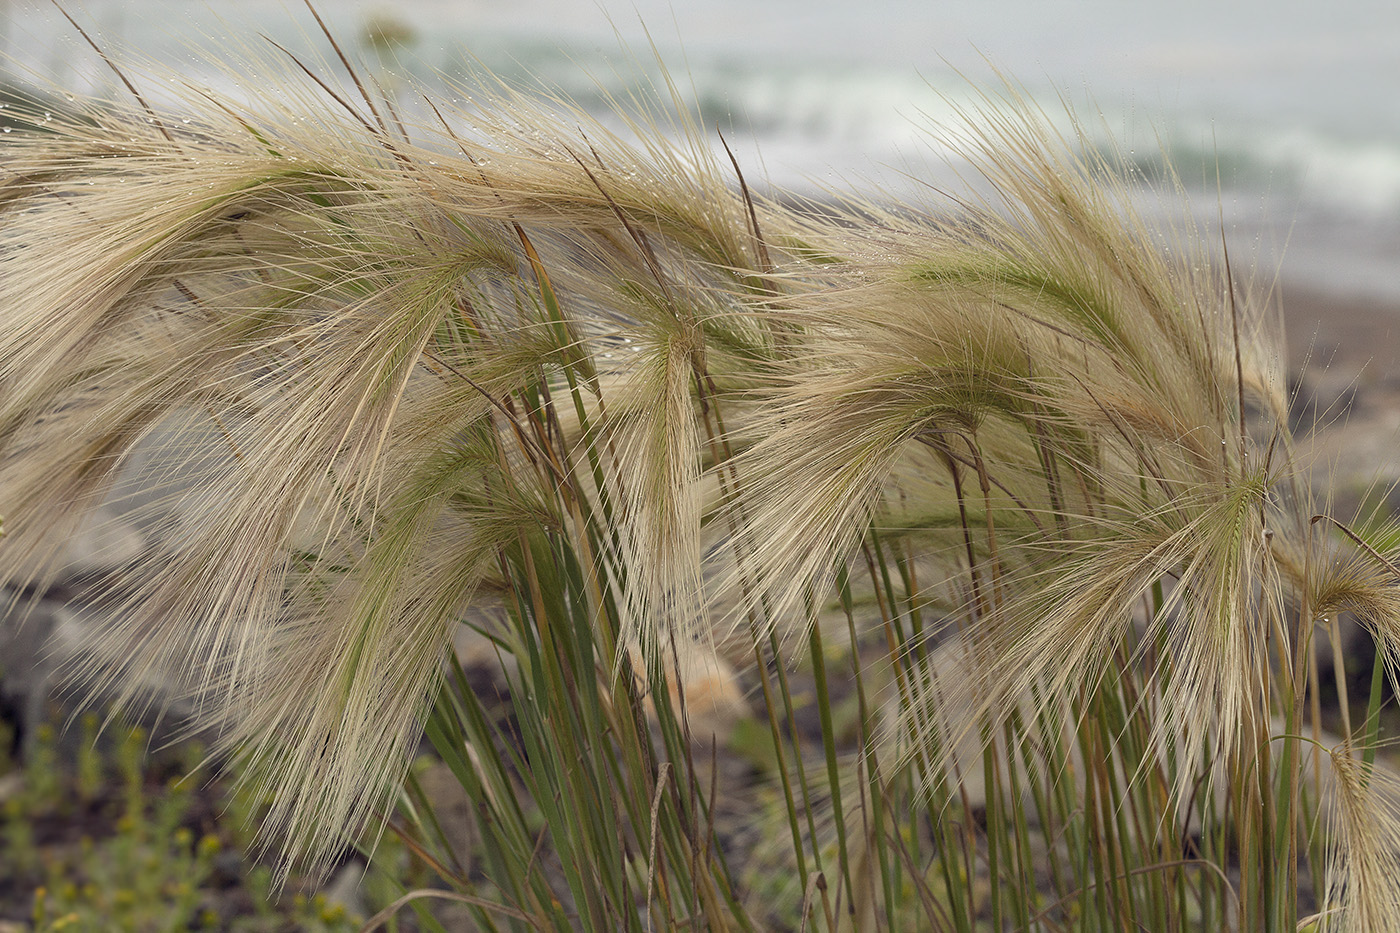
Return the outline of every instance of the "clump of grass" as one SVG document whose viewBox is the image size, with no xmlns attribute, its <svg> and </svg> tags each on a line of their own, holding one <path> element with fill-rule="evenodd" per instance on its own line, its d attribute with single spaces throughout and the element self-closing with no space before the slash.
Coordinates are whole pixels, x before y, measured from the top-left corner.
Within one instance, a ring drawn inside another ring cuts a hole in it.
<svg viewBox="0 0 1400 933">
<path fill-rule="evenodd" d="M 1364 928 L 1389 917 L 1395 834 L 1376 752 L 1375 707 L 1398 648 L 1394 522 L 1322 521 L 1292 442 L 1268 324 L 1187 222 L 1156 230 L 1138 215 L 1117 158 L 1056 135 L 1014 92 L 988 96 L 954 138 L 992 194 L 933 210 L 858 203 L 818 210 L 757 196 L 681 114 L 622 113 L 639 140 L 628 143 L 559 100 L 543 104 L 501 88 L 411 125 L 342 55 L 354 92 L 296 59 L 251 103 L 190 90 L 179 121 L 105 102 L 6 141 L 0 168 L 0 508 L 8 522 L 0 566 L 9 583 L 41 585 L 61 539 L 138 462 L 172 492 L 148 509 L 161 545 L 124 585 L 119 624 L 94 636 L 82 675 L 134 703 L 153 674 L 189 703 L 269 804 L 265 842 L 317 870 L 397 800 L 403 818 L 388 825 L 446 886 L 407 895 L 455 900 L 483 927 L 943 929 L 1294 929 L 1305 912 L 1324 929 Z M 719 822 L 718 768 L 689 727 L 680 658 L 720 648 L 747 662 L 776 812 L 744 846 Z M 1365 719 L 1346 712 L 1338 749 L 1321 749 L 1314 639 L 1344 612 L 1362 621 L 1384 660 Z M 476 808 L 478 841 L 468 859 L 407 767 L 424 734 Z M 502 711 L 449 650 L 462 625 L 489 642 L 511 702 Z M 844 682 L 851 737 L 840 741 L 833 715 Z M 817 734 L 798 722 L 804 691 L 816 696 Z"/>
</svg>

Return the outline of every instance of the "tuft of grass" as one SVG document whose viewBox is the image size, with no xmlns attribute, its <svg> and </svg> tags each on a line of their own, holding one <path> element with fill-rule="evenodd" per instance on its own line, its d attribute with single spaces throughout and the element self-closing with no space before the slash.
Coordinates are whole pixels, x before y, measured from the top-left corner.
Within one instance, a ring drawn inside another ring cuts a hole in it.
<svg viewBox="0 0 1400 933">
<path fill-rule="evenodd" d="M 117 623 L 93 635 L 77 676 L 135 706 L 153 678 L 193 709 L 266 809 L 261 841 L 319 872 L 368 826 L 401 844 L 434 876 L 370 922 L 442 900 L 485 929 L 1296 929 L 1381 929 L 1395 913 L 1393 780 L 1378 759 L 1377 706 L 1400 654 L 1395 520 L 1339 521 L 1314 502 L 1308 466 L 1296 457 L 1269 327 L 1187 218 L 1156 227 L 1135 212 L 1124 161 L 1059 134 L 1010 87 L 943 131 L 981 175 L 987 195 L 940 206 L 812 205 L 755 194 L 686 117 L 681 97 L 619 110 L 629 142 L 570 106 L 488 86 L 466 110 L 430 100 L 418 120 L 400 111 L 329 37 L 350 85 L 281 49 L 257 73 L 276 77 L 250 102 L 188 89 L 179 119 L 155 114 L 115 58 L 137 104 L 92 101 L 38 133 L 9 133 L 0 158 L 0 580 L 42 590 L 66 534 L 121 481 L 151 485 L 141 516 L 160 544 L 114 587 Z M 693 729 L 685 670 L 720 653 L 740 669 L 754 719 L 734 735 L 765 780 L 721 793 L 722 738 Z M 1382 659 L 1365 717 L 1351 715 L 1343 674 L 1319 671 L 1314 646 L 1346 612 L 1362 622 Z M 425 737 L 470 803 L 473 820 L 454 825 L 409 766 Z M 1328 679 L 1340 689 L 1343 735 L 1324 736 L 1315 699 Z M 485 684 L 453 649 L 459 636 L 484 646 Z"/>
</svg>

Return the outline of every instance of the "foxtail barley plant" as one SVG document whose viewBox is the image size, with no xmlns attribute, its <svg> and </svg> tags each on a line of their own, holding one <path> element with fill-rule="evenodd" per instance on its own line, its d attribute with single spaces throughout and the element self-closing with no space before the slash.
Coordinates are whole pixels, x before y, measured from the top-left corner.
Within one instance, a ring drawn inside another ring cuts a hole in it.
<svg viewBox="0 0 1400 933">
<path fill-rule="evenodd" d="M 933 207 L 760 197 L 666 86 L 656 102 L 620 102 L 613 133 L 565 102 L 476 86 L 404 110 L 336 46 L 335 70 L 274 49 L 247 101 L 184 85 L 179 104 L 150 105 L 135 68 L 111 60 L 132 98 L 83 102 L 4 137 L 0 160 L 0 573 L 12 593 L 43 591 L 71 531 L 120 484 L 153 545 L 107 589 L 112 622 L 92 636 L 72 675 L 129 706 L 179 701 L 270 809 L 262 837 L 282 863 L 326 871 L 347 847 L 390 828 L 443 882 L 404 897 L 459 900 L 485 929 L 1383 930 L 1400 924 L 1398 781 L 1380 756 L 1379 701 L 1400 657 L 1395 524 L 1324 515 L 1291 434 L 1276 329 L 1188 220 L 1151 225 L 1136 213 L 1126 164 L 1061 132 L 1013 90 L 987 94 L 944 134 L 979 172 L 983 194 Z M 755 778 L 720 794 L 720 765 L 738 743 L 697 731 L 681 668 L 719 653 L 740 669 Z M 1377 672 L 1365 712 L 1343 703 L 1340 737 L 1322 733 L 1319 694 L 1346 677 L 1316 660 L 1344 613 L 1358 619 L 1376 643 Z M 471 853 L 442 826 L 410 763 L 425 737 L 471 799 L 478 821 Z M 453 644 L 474 636 L 510 703 L 461 665 Z"/>
</svg>

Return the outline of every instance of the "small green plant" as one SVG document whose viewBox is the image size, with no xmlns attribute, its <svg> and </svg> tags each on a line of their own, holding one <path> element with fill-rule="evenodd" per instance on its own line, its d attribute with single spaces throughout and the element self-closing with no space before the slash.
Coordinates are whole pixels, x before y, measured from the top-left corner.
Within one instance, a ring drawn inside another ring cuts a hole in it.
<svg viewBox="0 0 1400 933">
<path fill-rule="evenodd" d="M 56 728 L 43 724 L 21 771 L 20 790 L 7 798 L 0 820 L 0 862 L 7 867 L 6 885 L 17 886 L 31 906 L 28 919 L 35 933 L 63 930 L 146 933 L 200 929 L 254 933 L 292 929 L 314 933 L 356 930 L 361 922 L 322 896 L 288 895 L 284 904 L 275 903 L 269 868 L 250 866 L 244 891 L 228 890 L 229 881 L 216 878 L 216 860 L 222 853 L 248 845 L 247 830 L 228 818 L 214 822 L 209 806 L 219 806 L 219 789 L 199 767 L 204 751 L 189 742 L 150 758 L 145 730 L 114 725 L 100 735 L 95 714 L 82 716 L 80 740 L 69 761 L 60 750 Z M 203 786 L 204 801 L 196 801 L 195 789 Z"/>
<path fill-rule="evenodd" d="M 1322 512 L 1290 432 L 1284 384 L 1255 302 L 1188 224 L 1156 229 L 1137 216 L 1127 163 L 1059 135 L 1013 91 L 989 96 L 947 135 L 981 175 L 985 192 L 944 206 L 812 205 L 758 197 L 684 112 L 618 110 L 632 143 L 559 102 L 463 87 L 458 110 L 431 100 L 417 120 L 380 95 L 329 35 L 353 91 L 292 56 L 255 69 L 268 83 L 250 103 L 191 89 L 178 119 L 154 111 L 122 67 L 135 107 L 104 102 L 5 141 L 0 198 L 0 500 L 0 578 L 48 553 L 134 462 L 173 491 L 146 514 L 162 543 L 126 583 L 120 623 L 94 635 L 82 676 L 138 702 L 140 674 L 156 674 L 193 706 L 262 808 L 263 844 L 319 873 L 367 829 L 423 879 L 368 923 L 394 923 L 407 906 L 432 929 L 431 902 L 484 929 L 1381 930 L 1400 915 L 1395 779 L 1378 762 L 1381 689 L 1400 654 L 1400 589 L 1393 519 L 1344 522 Z M 1326 679 L 1345 685 L 1345 659 L 1320 672 L 1314 648 L 1346 612 L 1363 624 L 1381 657 L 1363 717 L 1340 690 L 1341 737 L 1325 736 L 1317 701 Z M 699 728 L 696 662 L 741 664 L 752 719 L 731 741 L 762 776 L 735 788 L 725 735 Z M 471 820 L 453 822 L 410 764 L 425 737 L 465 798 Z M 453 650 L 459 636 L 475 641 L 489 684 Z"/>
</svg>

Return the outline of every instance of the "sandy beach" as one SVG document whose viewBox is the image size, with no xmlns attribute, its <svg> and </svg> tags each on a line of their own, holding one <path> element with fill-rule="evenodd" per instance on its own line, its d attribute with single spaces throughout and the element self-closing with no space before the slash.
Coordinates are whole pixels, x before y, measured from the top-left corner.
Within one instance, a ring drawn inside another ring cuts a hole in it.
<svg viewBox="0 0 1400 933">
<path fill-rule="evenodd" d="M 1336 493 L 1335 511 L 1345 515 L 1369 488 L 1383 489 L 1400 482 L 1400 301 L 1365 295 L 1338 294 L 1302 284 L 1282 285 L 1275 294 L 1274 310 L 1282 312 L 1290 386 L 1294 389 L 1293 416 L 1304 456 L 1316 456 L 1313 476 Z M 1308 445 L 1308 428 L 1315 424 L 1318 430 Z"/>
<path fill-rule="evenodd" d="M 1390 301 L 1376 297 L 1339 295 L 1300 283 L 1281 286 L 1275 303 L 1282 311 L 1286 330 L 1289 368 L 1293 372 L 1305 371 L 1315 374 L 1319 368 L 1346 368 L 1364 374 L 1363 384 L 1400 380 L 1400 300 Z"/>
</svg>

